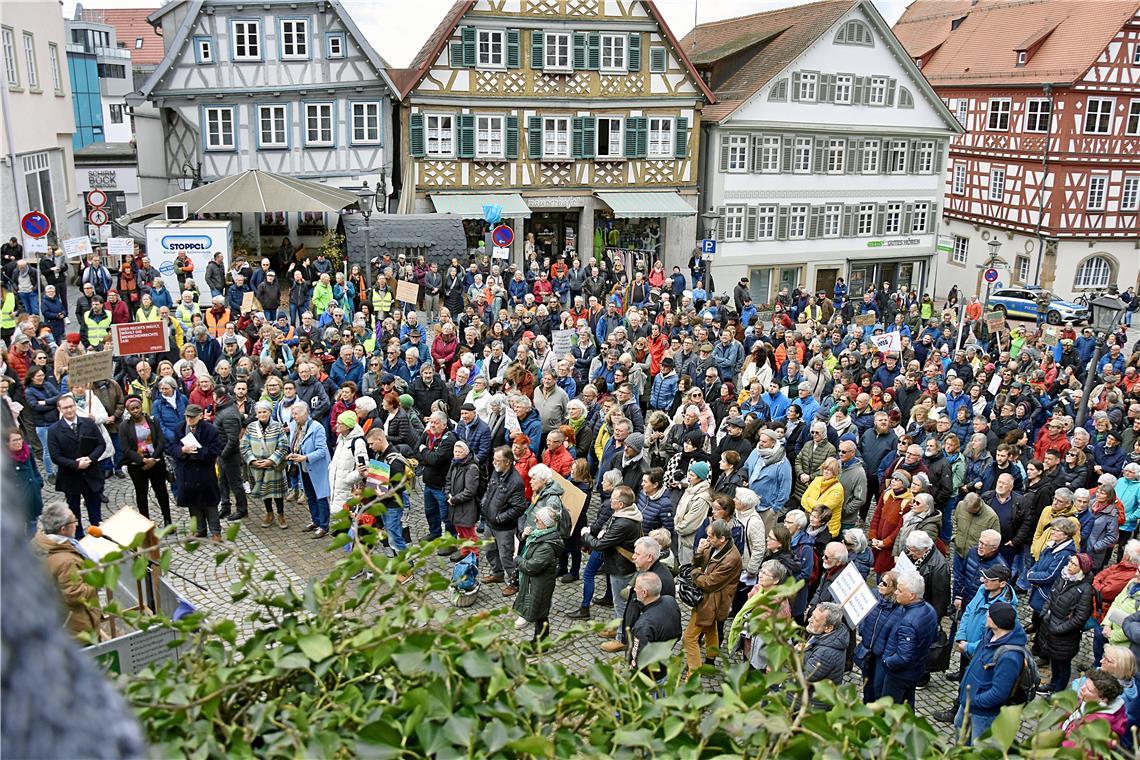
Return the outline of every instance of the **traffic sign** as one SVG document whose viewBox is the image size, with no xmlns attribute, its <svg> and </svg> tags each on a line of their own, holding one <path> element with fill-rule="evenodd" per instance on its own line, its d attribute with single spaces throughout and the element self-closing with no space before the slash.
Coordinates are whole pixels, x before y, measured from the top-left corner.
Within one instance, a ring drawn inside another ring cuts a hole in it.
<svg viewBox="0 0 1140 760">
<path fill-rule="evenodd" d="M 109 215 L 105 209 L 96 207 L 91 210 L 88 215 L 89 222 L 97 227 L 106 225 L 109 220 Z"/>
<path fill-rule="evenodd" d="M 106 193 L 101 190 L 96 189 L 89 192 L 86 197 L 87 203 L 94 208 L 101 208 L 106 205 L 108 199 Z"/>
<path fill-rule="evenodd" d="M 46 236 L 51 230 L 51 223 L 49 218 L 41 212 L 37 211 L 31 211 L 23 216 L 21 220 L 21 227 L 23 231 L 28 237 L 35 238 L 41 238 Z"/>
<path fill-rule="evenodd" d="M 997 269 L 991 267 L 985 270 L 984 274 L 984 278 L 987 283 L 993 283 L 997 281 L 999 276 L 999 273 Z"/>
<path fill-rule="evenodd" d="M 701 253 L 714 254 L 716 253 L 716 241 L 712 239 L 706 239 L 701 241 Z"/>
<path fill-rule="evenodd" d="M 514 237 L 513 230 L 504 223 L 495 227 L 492 231 L 491 235 L 493 243 L 497 246 L 502 247 L 508 247 L 513 243 Z"/>
</svg>

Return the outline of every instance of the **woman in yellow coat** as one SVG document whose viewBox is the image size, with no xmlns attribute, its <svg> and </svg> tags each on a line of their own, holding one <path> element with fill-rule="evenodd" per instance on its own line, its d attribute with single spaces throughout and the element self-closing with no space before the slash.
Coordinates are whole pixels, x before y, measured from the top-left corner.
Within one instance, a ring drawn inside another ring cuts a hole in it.
<svg viewBox="0 0 1140 760">
<path fill-rule="evenodd" d="M 1075 524 L 1076 530 L 1073 539 L 1078 551 L 1080 551 L 1080 525 L 1073 492 L 1064 488 L 1059 488 L 1054 494 L 1054 498 L 1051 505 L 1042 510 L 1031 544 L 1031 554 L 1034 560 L 1038 560 L 1045 545 L 1050 539 L 1051 531 L 1050 526 L 1053 520 L 1059 518 L 1068 518 Z"/>
<path fill-rule="evenodd" d="M 832 517 L 828 524 L 828 530 L 832 536 L 839 536 L 841 532 L 842 510 L 845 496 L 843 487 L 839 480 L 840 465 L 837 459 L 829 456 L 823 463 L 820 470 L 821 474 L 810 482 L 801 499 L 801 504 L 804 511 L 809 512 L 817 506 L 822 504 L 831 510 Z"/>
</svg>

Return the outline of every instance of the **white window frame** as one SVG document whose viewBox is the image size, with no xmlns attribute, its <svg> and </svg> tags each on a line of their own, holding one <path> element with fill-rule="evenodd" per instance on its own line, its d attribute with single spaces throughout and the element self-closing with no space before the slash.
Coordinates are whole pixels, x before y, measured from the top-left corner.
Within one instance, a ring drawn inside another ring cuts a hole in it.
<svg viewBox="0 0 1140 760">
<path fill-rule="evenodd" d="M 328 59 L 335 59 L 337 60 L 345 58 L 347 54 L 346 49 L 346 35 L 335 33 L 327 35 L 326 48 L 326 54 Z M 334 43 L 337 48 L 334 51 Z"/>
<path fill-rule="evenodd" d="M 1083 134 L 1107 135 L 1112 133 L 1115 98 L 1097 97 L 1091 97 L 1086 100 L 1083 124 Z M 1096 118 L 1096 127 L 1103 120 L 1104 124 L 1103 129 L 1090 129 L 1090 118 Z M 1097 107 L 1094 113 L 1094 103 Z"/>
<path fill-rule="evenodd" d="M 505 30 L 493 29 L 478 29 L 476 35 L 476 60 L 477 68 L 484 69 L 506 69 L 506 35 Z"/>
<path fill-rule="evenodd" d="M 889 145 L 888 154 L 888 164 L 887 168 L 889 174 L 902 174 L 906 173 L 907 167 L 907 157 L 909 146 L 908 140 L 892 140 Z"/>
<path fill-rule="evenodd" d="M 58 45 L 51 41 L 48 46 L 49 52 L 49 63 L 51 70 L 53 85 L 53 89 L 56 94 L 63 94 L 63 88 Z"/>
<path fill-rule="evenodd" d="M 1134 50 L 1133 65 L 1140 65 L 1140 44 L 1135 44 Z"/>
<path fill-rule="evenodd" d="M 911 227 L 908 234 L 926 234 L 930 232 L 928 228 L 929 218 L 929 214 L 931 206 L 931 202 L 916 202 L 913 206 L 911 220 Z"/>
<path fill-rule="evenodd" d="M 624 158 L 624 121 L 623 117 L 607 116 L 598 116 L 595 123 L 595 157 L 599 160 L 618 160 Z M 605 147 L 605 152 L 603 152 L 603 138 L 601 126 L 602 122 L 609 122 L 608 133 L 608 143 Z M 616 149 L 614 148 L 616 140 Z"/>
<path fill-rule="evenodd" d="M 543 150 L 542 155 L 543 159 L 556 158 L 571 158 L 571 128 L 570 117 L 562 116 L 544 116 L 543 121 Z"/>
<path fill-rule="evenodd" d="M 1120 211 L 1137 211 L 1140 207 L 1140 175 L 1127 175 L 1123 178 L 1120 207 Z"/>
<path fill-rule="evenodd" d="M 856 219 L 856 236 L 861 237 L 867 237 L 874 234 L 874 229 L 876 210 L 876 204 L 872 203 L 859 204 Z"/>
<path fill-rule="evenodd" d="M 261 21 L 257 19 L 234 19 L 231 23 L 231 56 L 233 61 L 262 61 L 261 41 Z M 239 53 L 239 40 L 245 49 L 245 53 Z"/>
<path fill-rule="evenodd" d="M 733 173 L 743 173 L 748 171 L 749 165 L 748 147 L 750 139 L 749 135 L 745 134 L 731 134 L 727 136 L 728 142 L 728 150 L 727 171 Z"/>
<path fill-rule="evenodd" d="M 840 204 L 831 204 L 825 206 L 821 233 L 821 237 L 828 238 L 836 238 L 840 236 L 842 229 L 843 206 Z"/>
<path fill-rule="evenodd" d="M 456 119 L 453 114 L 430 114 L 425 114 L 424 124 L 425 130 L 425 155 L 434 158 L 451 158 L 455 156 L 455 135 Z M 438 146 L 433 150 L 433 142 Z"/>
<path fill-rule="evenodd" d="M 381 143 L 382 133 L 381 123 L 383 111 L 381 101 L 359 101 L 350 103 L 349 113 L 350 117 L 350 143 L 354 145 L 377 145 Z M 358 118 L 362 120 L 363 133 L 358 132 L 357 124 Z M 371 136 L 374 130 L 375 136 Z"/>
<path fill-rule="evenodd" d="M 35 39 L 33 34 L 25 31 L 22 36 L 23 42 L 27 80 L 29 90 L 40 90 L 37 56 L 36 58 Z"/>
<path fill-rule="evenodd" d="M 1107 204 L 1107 200 L 1109 181 L 1109 176 L 1105 174 L 1093 174 L 1088 179 L 1086 193 L 1086 210 L 1091 211 L 1100 212 L 1105 210 Z"/>
<path fill-rule="evenodd" d="M 815 102 L 817 99 L 819 74 L 812 72 L 801 72 L 799 79 L 799 89 L 797 93 L 797 99 L 804 102 Z"/>
<path fill-rule="evenodd" d="M 833 138 L 828 140 L 826 159 L 826 172 L 829 174 L 841 174 L 845 173 L 846 161 L 847 139 L 843 138 Z"/>
<path fill-rule="evenodd" d="M 958 98 L 956 105 L 956 116 L 961 126 L 965 128 L 968 117 L 970 103 L 968 98 Z"/>
<path fill-rule="evenodd" d="M 761 148 L 760 165 L 761 173 L 775 174 L 781 172 L 781 138 L 777 136 L 766 135 L 761 138 Z"/>
<path fill-rule="evenodd" d="M 1140 135 L 1140 99 L 1131 99 L 1129 106 L 1129 110 L 1126 123 L 1125 134 L 1129 136 L 1135 136 Z M 1137 46 L 1140 47 L 1140 42 Z"/>
<path fill-rule="evenodd" d="M 1020 255 L 1015 256 L 1015 268 L 1017 281 L 1021 283 L 1025 283 L 1029 281 L 1030 275 L 1030 270 L 1031 262 L 1029 256 Z"/>
<path fill-rule="evenodd" d="M 545 32 L 543 40 L 543 70 L 548 71 L 566 72 L 572 71 L 573 63 L 573 52 L 571 34 L 563 32 Z M 560 62 L 563 58 L 565 62 Z"/>
<path fill-rule="evenodd" d="M 213 64 L 215 60 L 213 52 L 213 42 L 211 38 L 207 37 L 199 37 L 194 40 L 195 50 L 198 64 Z"/>
<path fill-rule="evenodd" d="M 108 104 L 108 116 L 110 124 L 123 124 L 125 116 L 125 108 L 124 104 L 118 103 Z"/>
<path fill-rule="evenodd" d="M 1002 168 L 991 168 L 990 173 L 989 184 L 987 196 L 988 200 L 992 202 L 1004 202 L 1004 193 L 1006 178 L 1006 170 Z"/>
<path fill-rule="evenodd" d="M 953 170 L 952 183 L 952 187 L 951 191 L 953 195 L 961 195 L 965 194 L 967 175 L 967 167 L 965 163 L 961 161 L 957 161 L 954 165 Z"/>
<path fill-rule="evenodd" d="M 739 242 L 745 240 L 745 223 L 747 208 L 745 205 L 730 205 L 725 207 L 725 211 L 724 238 L 726 242 Z"/>
<path fill-rule="evenodd" d="M 203 110 L 203 132 L 206 151 L 234 151 L 236 147 L 236 109 L 232 106 L 206 106 Z M 211 122 L 217 120 L 217 130 L 218 140 L 214 141 L 212 137 Z M 228 119 L 228 141 L 224 126 Z"/>
<path fill-rule="evenodd" d="M 0 31 L 0 38 L 2 38 L 2 42 L 6 79 L 7 85 L 11 88 L 18 88 L 20 84 L 18 57 L 16 52 L 15 35 L 12 29 L 4 26 Z"/>
<path fill-rule="evenodd" d="M 1074 281 L 1074 289 L 1098 289 L 1107 287 L 1112 278 L 1112 266 L 1104 256 L 1094 255 L 1082 263 L 1078 269 Z"/>
<path fill-rule="evenodd" d="M 802 174 L 807 174 L 812 172 L 814 143 L 814 139 L 810 137 L 796 137 L 793 146 L 793 156 L 792 165 L 793 173 Z"/>
<path fill-rule="evenodd" d="M 257 119 L 258 149 L 284 149 L 289 147 L 289 127 L 288 108 L 283 104 L 263 104 L 257 106 L 256 115 Z M 265 131 L 268 123 L 269 132 Z M 280 121 L 279 125 L 275 122 Z"/>
<path fill-rule="evenodd" d="M 895 235 L 902 234 L 903 204 L 899 201 L 886 204 L 884 220 L 884 234 L 889 235 Z"/>
<path fill-rule="evenodd" d="M 279 23 L 279 53 L 281 60 L 306 60 L 310 59 L 309 50 L 309 19 L 295 18 L 282 18 Z"/>
<path fill-rule="evenodd" d="M 1009 131 L 1012 105 L 1010 98 L 991 98 L 988 103 L 986 125 L 986 131 Z"/>
<path fill-rule="evenodd" d="M 777 232 L 776 228 L 778 215 L 778 206 L 774 205 L 760 205 L 757 210 L 757 240 L 775 240 Z"/>
<path fill-rule="evenodd" d="M 807 239 L 810 214 L 810 206 L 797 204 L 789 207 L 788 224 L 788 239 L 792 240 Z"/>
<path fill-rule="evenodd" d="M 867 104 L 873 106 L 883 106 L 887 105 L 887 99 L 888 77 L 871 77 L 868 89 L 868 93 Z"/>
<path fill-rule="evenodd" d="M 850 104 L 852 99 L 853 83 L 853 76 L 841 74 L 834 77 L 834 103 L 839 104 Z"/>
<path fill-rule="evenodd" d="M 1026 112 L 1024 128 L 1025 133 L 1047 133 L 1050 119 L 1051 100 L 1043 98 L 1032 98 L 1026 100 Z"/>
<path fill-rule="evenodd" d="M 334 117 L 334 104 L 328 102 L 304 103 L 304 123 L 303 127 L 305 136 L 304 145 L 308 147 L 332 147 L 335 143 L 335 133 L 336 125 Z M 328 139 L 324 139 L 321 135 L 325 130 L 326 121 L 327 125 Z M 316 124 L 314 134 L 311 122 L 315 118 Z"/>
<path fill-rule="evenodd" d="M 917 173 L 927 174 L 932 173 L 934 168 L 935 144 L 933 141 L 923 141 L 918 143 L 916 161 L 915 165 Z"/>
<path fill-rule="evenodd" d="M 672 117 L 649 117 L 647 125 L 648 132 L 647 157 L 652 158 L 672 158 L 674 154 L 674 121 Z"/>
<path fill-rule="evenodd" d="M 497 114 L 478 114 L 475 118 L 475 154 L 477 158 L 503 159 L 505 155 L 505 116 Z M 495 147 L 497 141 L 498 149 Z"/>
<path fill-rule="evenodd" d="M 878 174 L 880 166 L 881 157 L 882 141 L 877 139 L 868 139 L 863 141 L 862 152 L 862 163 L 860 169 L 861 173 L 866 174 Z"/>
<path fill-rule="evenodd" d="M 628 36 L 624 34 L 601 34 L 599 40 L 600 62 L 600 72 L 605 73 L 628 73 Z"/>
<path fill-rule="evenodd" d="M 952 263 L 964 265 L 968 262 L 969 248 L 969 238 L 962 236 L 954 235 L 953 240 L 952 249 L 950 257 Z"/>
</svg>

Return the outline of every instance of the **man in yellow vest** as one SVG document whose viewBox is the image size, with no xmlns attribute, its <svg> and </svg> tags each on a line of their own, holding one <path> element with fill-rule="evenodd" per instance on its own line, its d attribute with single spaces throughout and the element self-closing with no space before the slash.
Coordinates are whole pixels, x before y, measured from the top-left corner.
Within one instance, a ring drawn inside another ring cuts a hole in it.
<svg viewBox="0 0 1140 760">
<path fill-rule="evenodd" d="M 96 295 L 92 300 L 91 310 L 84 314 L 81 327 L 81 333 L 85 344 L 92 349 L 101 348 L 110 330 L 112 321 L 110 313 L 104 310 L 103 299 Z"/>
<path fill-rule="evenodd" d="M 388 289 L 385 276 L 380 274 L 375 282 L 371 297 L 371 304 L 374 317 L 381 320 L 389 314 L 394 300 L 392 292 Z"/>
<path fill-rule="evenodd" d="M 0 285 L 0 336 L 6 343 L 10 343 L 10 339 L 16 328 L 17 300 L 15 293 L 9 290 L 7 287 Z"/>
<path fill-rule="evenodd" d="M 231 312 L 225 305 L 224 297 L 219 295 L 212 298 L 212 307 L 203 313 L 206 328 L 214 338 L 220 338 L 225 331 L 227 323 L 231 322 Z"/>
</svg>

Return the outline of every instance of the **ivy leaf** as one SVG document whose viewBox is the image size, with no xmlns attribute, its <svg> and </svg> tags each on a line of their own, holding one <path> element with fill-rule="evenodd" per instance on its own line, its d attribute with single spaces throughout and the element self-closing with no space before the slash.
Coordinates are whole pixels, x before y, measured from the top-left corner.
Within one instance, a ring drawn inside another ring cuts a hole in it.
<svg viewBox="0 0 1140 760">
<path fill-rule="evenodd" d="M 311 633 L 300 637 L 297 644 L 306 657 L 313 662 L 319 662 L 329 657 L 333 654 L 333 648 L 331 640 L 326 635 Z"/>
<path fill-rule="evenodd" d="M 495 674 L 495 670 L 494 665 L 488 656 L 483 651 L 472 650 L 463 654 L 459 659 L 459 663 L 463 668 L 469 677 L 475 679 L 488 678 Z"/>
<path fill-rule="evenodd" d="M 467 747 L 470 743 L 475 731 L 475 723 L 474 719 L 452 714 L 443 726 L 443 735 L 454 745 L 461 747 Z"/>
<path fill-rule="evenodd" d="M 1002 708 L 999 714 L 991 726 L 991 736 L 999 745 L 1004 752 L 1008 752 L 1016 739 L 1016 735 L 1021 723 L 1021 715 L 1024 705 L 1010 705 Z"/>
</svg>

